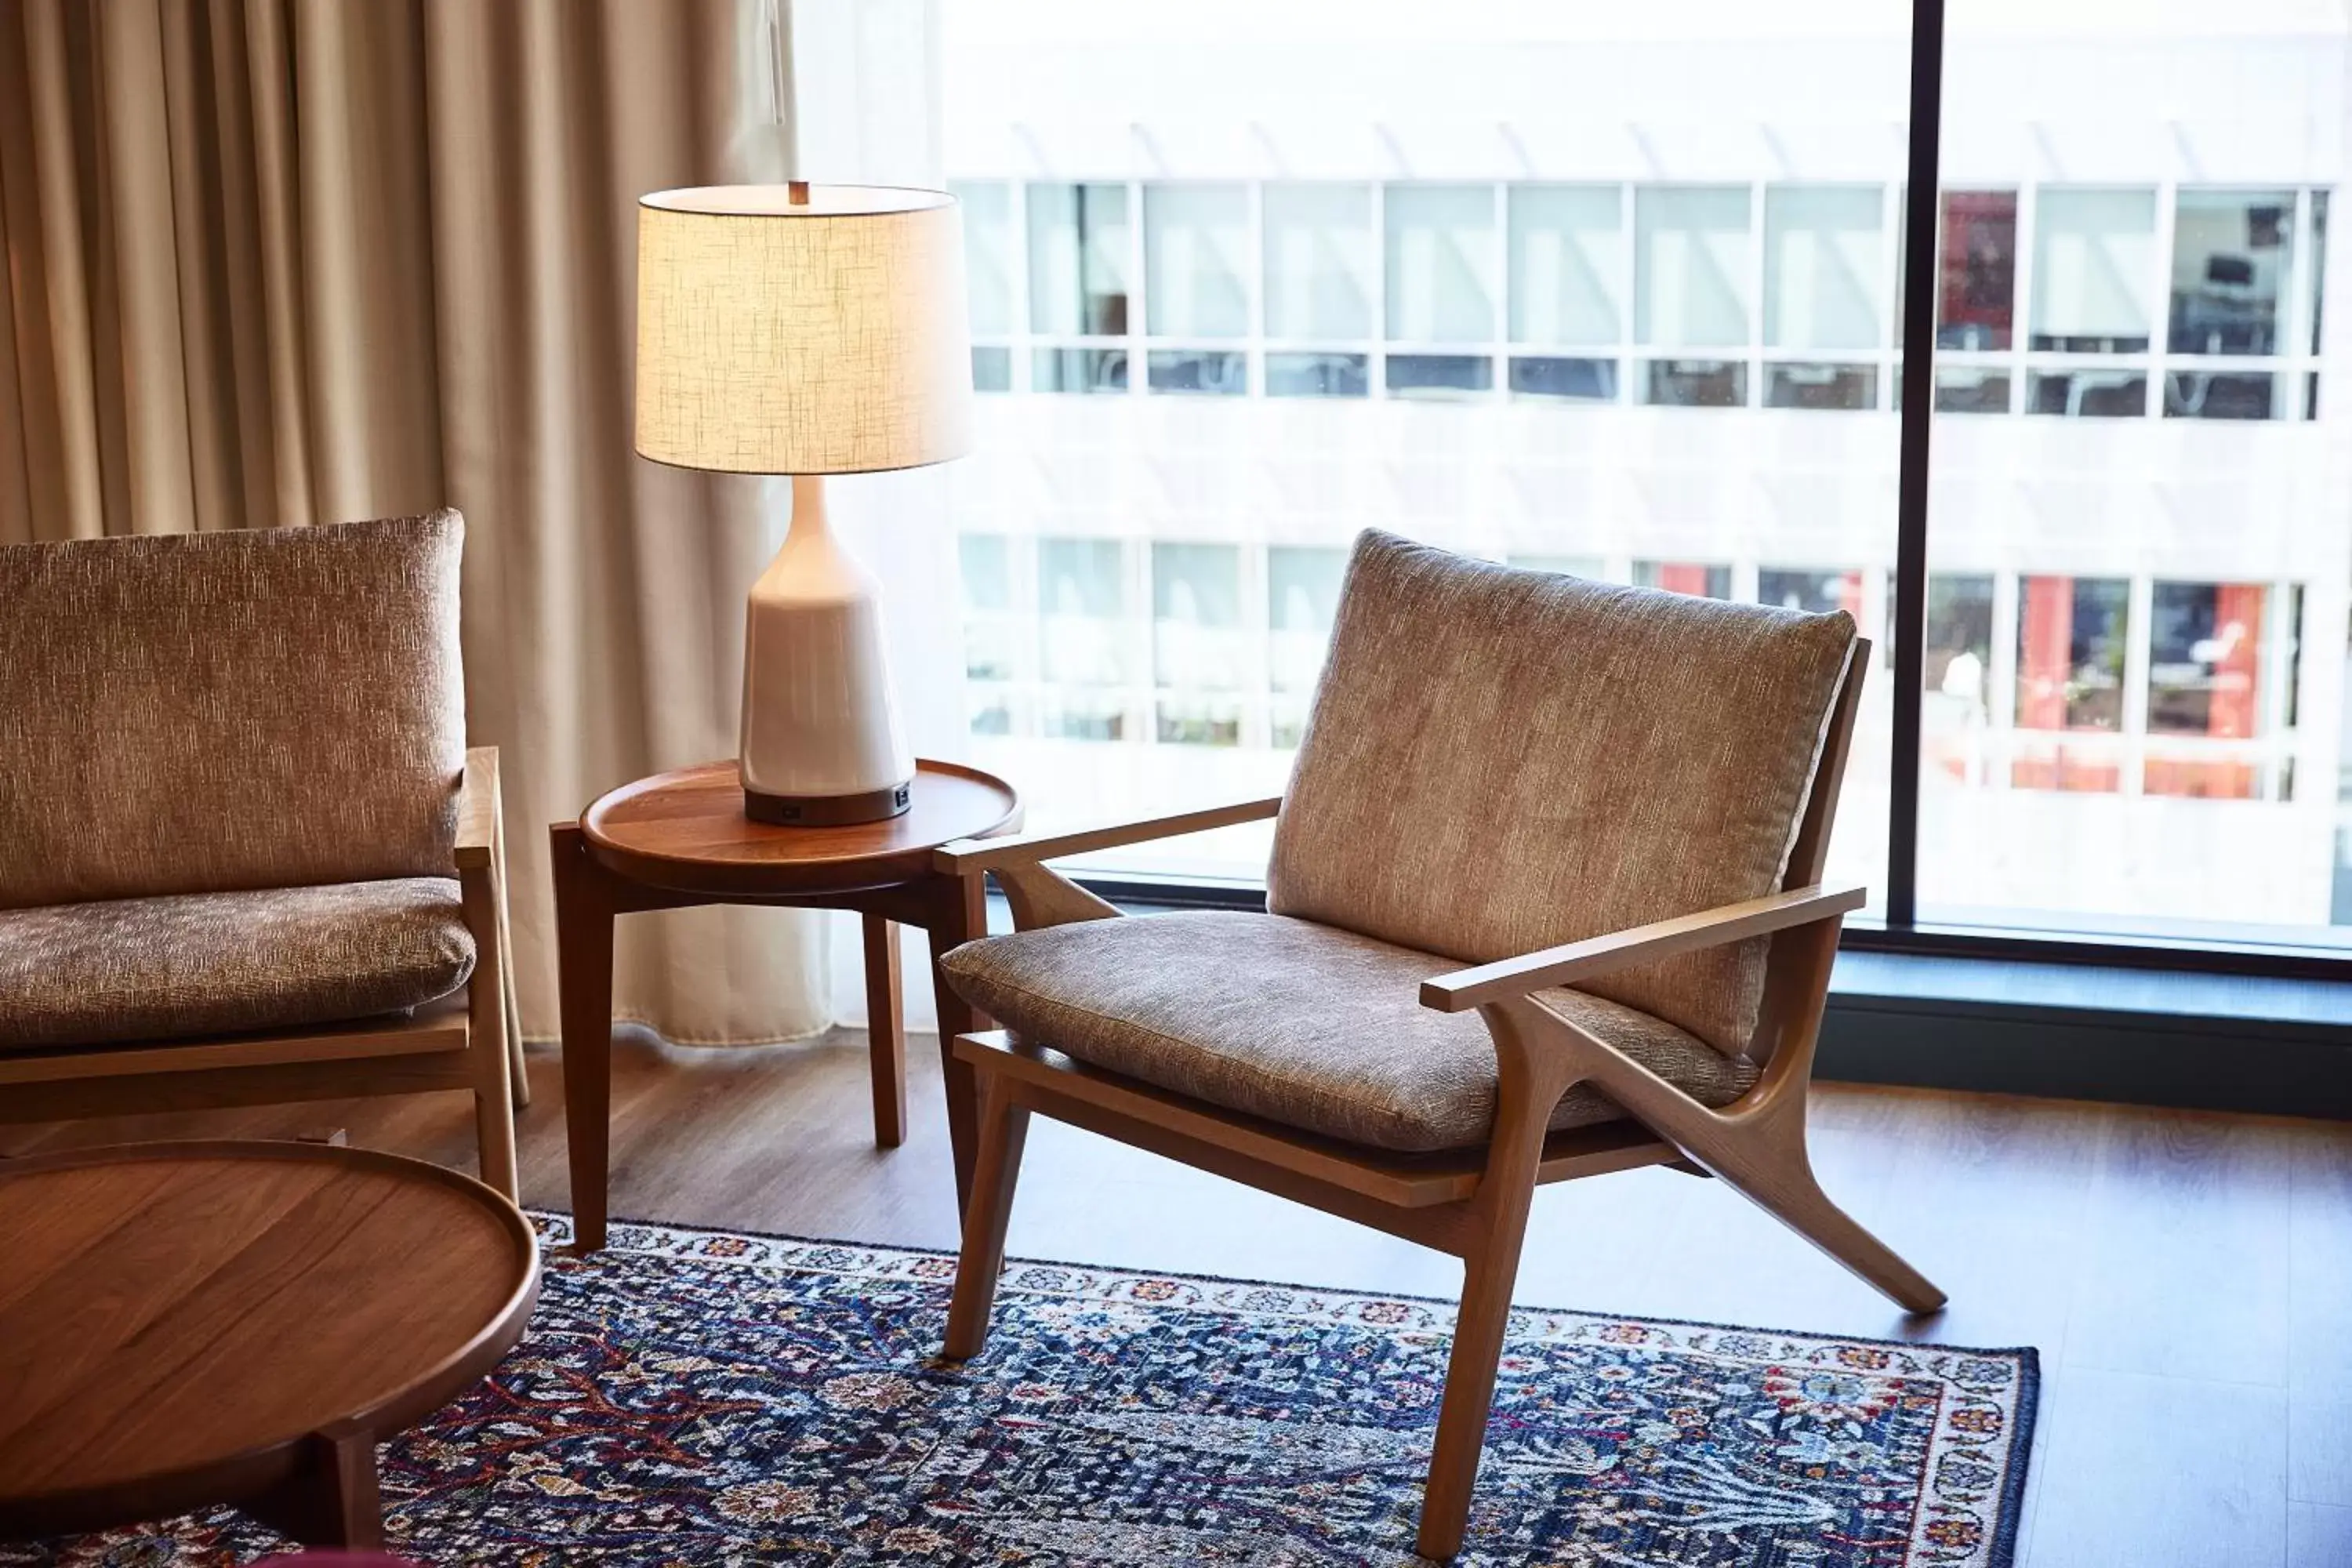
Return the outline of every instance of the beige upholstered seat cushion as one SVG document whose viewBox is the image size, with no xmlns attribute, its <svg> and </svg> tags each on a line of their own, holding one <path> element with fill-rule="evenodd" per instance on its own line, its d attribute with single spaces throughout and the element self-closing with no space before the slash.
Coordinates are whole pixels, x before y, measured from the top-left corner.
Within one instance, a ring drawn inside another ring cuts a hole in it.
<svg viewBox="0 0 2352 1568">
<path fill-rule="evenodd" d="M 0 1051 L 150 1040 L 338 1021 L 411 1008 L 453 993 L 467 980 L 478 956 L 453 879 L 416 878 L 278 889 L 166 896 L 0 911 Z"/>
<path fill-rule="evenodd" d="M 466 734 L 457 629 L 461 519 L 446 510 L 427 517 L 173 537 L 118 538 L 0 547 L 0 908 L 449 873 Z"/>
<path fill-rule="evenodd" d="M 1443 1015 L 1417 1005 L 1419 982 L 1457 967 L 1448 959 L 1301 920 L 1232 912 L 1192 912 L 1087 921 L 977 941 L 952 950 L 942 963 L 952 986 L 968 1000 L 1020 1034 L 1091 1064 L 1212 1103 L 1349 1142 L 1396 1151 L 1423 1152 L 1480 1144 L 1490 1137 L 1496 1086 L 1495 1047 L 1477 1014 Z M 1710 1106 L 1728 1103 L 1754 1082 L 1756 1068 L 1723 1057 L 1674 1026 L 1615 1003 L 1566 989 L 1540 993 L 1540 1001 Z M 1550 1123 L 1555 1129 L 1617 1119 L 1623 1113 L 1595 1091 L 1579 1086 L 1563 1100 Z"/>
<path fill-rule="evenodd" d="M 1278 825 L 1269 875 L 1269 909 L 1469 963 L 1484 963 L 1759 896 L 1780 887 L 1855 630 L 1843 612 L 1819 616 L 1503 568 L 1368 531 L 1351 558 L 1328 662 Z M 1760 1000 L 1765 944 L 1760 941 L 1680 956 L 1594 979 L 1591 991 L 1666 1020 L 1727 1054 L 1747 1049 Z"/>
</svg>

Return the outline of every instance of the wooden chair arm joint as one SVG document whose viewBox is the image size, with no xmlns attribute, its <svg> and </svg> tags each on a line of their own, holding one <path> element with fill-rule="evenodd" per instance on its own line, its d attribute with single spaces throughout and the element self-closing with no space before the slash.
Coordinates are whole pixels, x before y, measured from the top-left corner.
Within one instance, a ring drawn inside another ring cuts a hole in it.
<svg viewBox="0 0 2352 1568">
<path fill-rule="evenodd" d="M 1867 889 L 1856 884 L 1795 889 L 1441 975 L 1423 982 L 1418 996 L 1423 1005 L 1443 1012 L 1460 1012 L 1674 955 L 1843 917 L 1865 902 Z"/>
<path fill-rule="evenodd" d="M 934 870 L 948 876 L 967 876 L 1011 866 L 1031 865 L 1063 856 L 1146 842 L 1274 817 L 1282 805 L 1281 797 L 1275 796 L 1132 822 L 1055 833 L 1015 834 L 989 838 L 960 839 L 940 847 L 933 853 Z"/>
</svg>

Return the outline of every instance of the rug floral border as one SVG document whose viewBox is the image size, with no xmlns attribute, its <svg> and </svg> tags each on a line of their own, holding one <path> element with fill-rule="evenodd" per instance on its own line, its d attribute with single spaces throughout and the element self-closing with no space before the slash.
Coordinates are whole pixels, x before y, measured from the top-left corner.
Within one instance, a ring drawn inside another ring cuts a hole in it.
<svg viewBox="0 0 2352 1568">
<path fill-rule="evenodd" d="M 1596 1343 L 1625 1350 L 1690 1352 L 1768 1369 L 1806 1366 L 1933 1381 L 1939 1388 L 1932 1437 L 1924 1463 L 1906 1568 L 2011 1568 L 2021 1514 L 2041 1383 L 2038 1352 L 2031 1347 L 1985 1349 L 1535 1307 L 1513 1308 L 1508 1342 L 1523 1344 Z M 1130 1310 L 1140 1324 L 1155 1312 L 1186 1311 L 1286 1317 L 1410 1337 L 1449 1338 L 1455 1303 L 1442 1299 L 1041 1260 L 1013 1259 L 999 1288 L 1041 1300 L 1083 1301 L 1091 1312 Z M 609 1226 L 607 1249 L 694 1260 L 943 1286 L 953 1279 L 956 1255 L 946 1251 L 652 1222 L 615 1221 Z M 549 1248 L 569 1244 L 572 1218 L 562 1213 L 533 1210 L 530 1214 Z"/>
</svg>

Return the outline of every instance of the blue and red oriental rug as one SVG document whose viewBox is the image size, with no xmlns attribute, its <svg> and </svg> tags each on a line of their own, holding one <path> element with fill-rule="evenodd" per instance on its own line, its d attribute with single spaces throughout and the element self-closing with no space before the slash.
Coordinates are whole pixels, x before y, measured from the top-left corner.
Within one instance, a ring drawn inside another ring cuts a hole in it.
<svg viewBox="0 0 2352 1568">
<path fill-rule="evenodd" d="M 430 1565 L 988 1564 L 1004 1567 L 1407 1568 L 1449 1343 L 1450 1303 L 1042 1263 L 1015 1264 L 1003 1281 L 988 1353 L 964 1368 L 935 1363 L 954 1260 L 931 1253 L 625 1224 L 594 1258 L 566 1255 L 567 1220 L 544 1217 L 548 1274 L 530 1336 L 480 1389 L 388 1446 L 382 1458 L 389 1550 Z M 1626 1568 L 2006 1568 L 2011 1558 L 2037 1394 L 2034 1352 L 1901 1344 L 1526 1309 L 1512 1322 L 1464 1563 Z M 157 1568 L 251 1563 L 286 1544 L 227 1512 L 0 1552 L 0 1563 Z"/>
</svg>

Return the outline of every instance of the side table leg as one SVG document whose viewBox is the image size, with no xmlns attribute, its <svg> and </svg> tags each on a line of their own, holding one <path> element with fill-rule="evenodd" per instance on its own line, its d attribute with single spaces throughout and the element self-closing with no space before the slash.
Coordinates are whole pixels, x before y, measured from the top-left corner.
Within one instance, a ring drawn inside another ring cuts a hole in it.
<svg viewBox="0 0 2352 1568">
<path fill-rule="evenodd" d="M 978 1072 L 954 1054 L 955 1037 L 988 1028 L 988 1020 L 946 984 L 939 963 L 952 948 L 986 934 L 985 875 L 976 874 L 967 878 L 934 877 L 930 900 L 932 913 L 928 925 L 950 1133 L 956 1178 L 959 1217 L 969 1211 L 978 1140 Z"/>
<path fill-rule="evenodd" d="M 865 967 L 876 1141 L 878 1147 L 896 1148 L 904 1142 L 908 1116 L 904 1021 L 898 924 L 880 916 L 869 913 L 862 916 Z"/>
<path fill-rule="evenodd" d="M 603 892 L 603 874 L 590 859 L 578 825 L 567 822 L 551 826 L 560 972 L 560 1020 L 569 1167 L 576 1251 L 602 1248 L 606 1237 L 614 907 Z"/>
<path fill-rule="evenodd" d="M 307 1546 L 368 1552 L 379 1551 L 383 1543 L 379 1479 L 372 1433 L 347 1432 L 333 1436 L 315 1433 L 307 1439 L 298 1469 L 268 1493 L 238 1504 L 240 1510 Z"/>
</svg>

